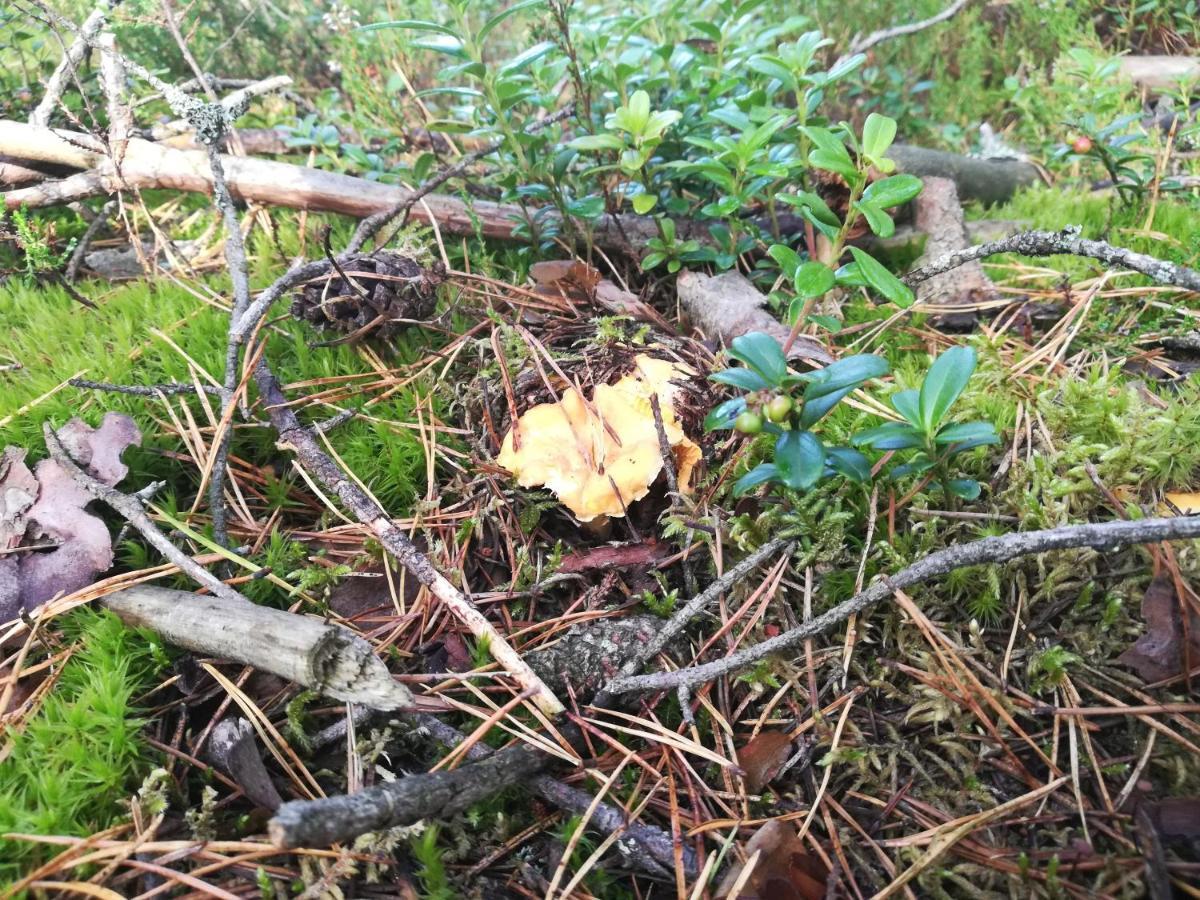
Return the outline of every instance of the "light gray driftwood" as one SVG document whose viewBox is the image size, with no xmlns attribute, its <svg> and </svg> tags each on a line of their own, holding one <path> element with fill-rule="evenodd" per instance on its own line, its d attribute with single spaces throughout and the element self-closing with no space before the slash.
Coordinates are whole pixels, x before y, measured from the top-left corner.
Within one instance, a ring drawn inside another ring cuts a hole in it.
<svg viewBox="0 0 1200 900">
<path fill-rule="evenodd" d="M 680 272 L 677 282 L 678 299 L 687 317 L 705 336 L 728 344 L 736 337 L 751 332 L 764 332 L 776 338 L 781 345 L 785 345 L 790 331 L 765 308 L 766 299 L 753 284 L 735 269 L 716 276 L 708 276 L 702 273 L 689 271 Z M 825 366 L 834 360 L 821 344 L 805 336 L 798 336 L 789 350 L 789 357 L 806 359 Z"/>
<path fill-rule="evenodd" d="M 389 710 L 413 706 L 413 697 L 407 688 L 393 679 L 382 661 L 375 656 L 370 644 L 342 627 L 310 617 L 252 604 L 140 584 L 109 595 L 101 602 L 128 624 L 151 629 L 172 644 L 197 653 L 242 663 L 313 689 L 332 697 L 378 709 Z"/>
</svg>

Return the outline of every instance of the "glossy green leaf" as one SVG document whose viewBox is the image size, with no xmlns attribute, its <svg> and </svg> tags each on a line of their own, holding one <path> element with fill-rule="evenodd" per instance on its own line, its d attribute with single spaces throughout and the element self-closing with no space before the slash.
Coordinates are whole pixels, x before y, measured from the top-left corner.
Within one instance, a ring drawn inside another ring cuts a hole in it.
<svg viewBox="0 0 1200 900">
<path fill-rule="evenodd" d="M 854 206 L 864 217 L 873 233 L 882 238 L 891 237 L 895 231 L 895 225 L 893 219 L 879 207 L 864 201 L 857 201 Z"/>
<path fill-rule="evenodd" d="M 878 159 L 883 157 L 894 140 L 897 129 L 897 124 L 895 120 L 877 113 L 871 113 L 867 118 L 864 125 L 862 139 L 863 153 L 867 156 Z"/>
<path fill-rule="evenodd" d="M 626 143 L 617 135 L 609 133 L 600 134 L 584 135 L 576 138 L 569 142 L 567 146 L 580 151 L 623 150 Z"/>
<path fill-rule="evenodd" d="M 746 410 L 747 404 L 744 397 L 736 397 L 720 404 L 708 413 L 704 422 L 705 431 L 724 430 L 731 429 L 738 415 Z"/>
<path fill-rule="evenodd" d="M 650 212 L 654 208 L 657 203 L 658 199 L 656 195 L 643 193 L 634 197 L 632 201 L 632 205 L 634 212 L 640 215 L 644 215 Z"/>
<path fill-rule="evenodd" d="M 974 348 L 959 346 L 946 351 L 935 360 L 927 374 L 920 390 L 919 409 L 923 428 L 928 433 L 933 434 L 966 385 L 976 366 L 976 356 Z"/>
<path fill-rule="evenodd" d="M 802 298 L 807 299 L 821 296 L 834 287 L 835 283 L 834 273 L 825 265 L 815 260 L 811 260 L 802 264 L 795 272 L 793 276 L 793 283 L 797 294 Z"/>
<path fill-rule="evenodd" d="M 739 388 L 748 391 L 756 391 L 765 389 L 770 385 L 756 372 L 749 368 L 730 368 L 711 374 L 709 380 Z"/>
<path fill-rule="evenodd" d="M 399 29 L 442 34 L 453 38 L 458 39 L 456 32 L 449 28 L 438 23 L 424 20 L 404 19 L 369 24 L 358 26 L 355 30 L 361 32 L 370 32 L 384 30 Z"/>
<path fill-rule="evenodd" d="M 515 14 L 524 10 L 545 5 L 545 0 L 523 0 L 497 13 L 487 20 L 476 35 L 477 44 L 482 44 L 493 30 L 505 20 Z"/>
<path fill-rule="evenodd" d="M 802 490 L 810 487 L 818 481 L 824 472 L 825 450 L 820 440 L 809 431 L 787 431 L 780 436 L 775 446 L 775 464 L 778 468 L 780 478 L 785 485 L 796 490 Z"/>
<path fill-rule="evenodd" d="M 803 265 L 803 261 L 797 252 L 784 244 L 773 244 L 768 249 L 768 254 L 779 266 L 785 276 L 789 279 L 794 278 L 798 269 Z"/>
<path fill-rule="evenodd" d="M 944 483 L 942 486 L 952 494 L 968 501 L 972 501 L 978 498 L 981 493 L 981 486 L 979 482 L 973 479 L 954 479 Z"/>
<path fill-rule="evenodd" d="M 947 425 L 938 432 L 935 438 L 936 444 L 954 444 L 970 442 L 972 446 L 979 446 L 983 444 L 999 444 L 999 437 L 991 423 L 980 421 L 964 423 L 956 423 Z"/>
<path fill-rule="evenodd" d="M 915 388 L 894 393 L 890 399 L 893 407 L 910 423 L 919 428 L 923 427 L 919 410 L 919 391 Z"/>
<path fill-rule="evenodd" d="M 744 475 L 735 482 L 732 489 L 734 496 L 740 496 L 757 486 L 769 482 L 780 480 L 780 473 L 778 467 L 773 464 L 765 463 L 759 465 Z"/>
<path fill-rule="evenodd" d="M 923 187 L 922 179 L 910 174 L 898 174 L 874 182 L 867 187 L 863 194 L 863 200 L 883 209 L 894 207 L 910 201 L 919 195 Z"/>
<path fill-rule="evenodd" d="M 854 481 L 860 483 L 868 482 L 871 477 L 871 467 L 869 462 L 861 452 L 850 448 L 842 447 L 835 447 L 826 449 L 826 462 L 833 470 Z"/>
<path fill-rule="evenodd" d="M 879 450 L 896 450 L 924 446 L 924 435 L 909 423 L 890 422 L 856 433 L 851 440 L 855 446 L 869 446 Z"/>
<path fill-rule="evenodd" d="M 868 379 L 886 375 L 890 370 L 890 365 L 885 358 L 872 354 L 857 354 L 837 361 L 814 373 L 811 381 L 805 392 L 805 400 L 812 399 L 846 388 L 854 389 Z"/>
<path fill-rule="evenodd" d="M 780 345 L 776 339 L 762 332 L 753 332 L 734 338 L 727 355 L 744 363 L 759 374 L 770 386 L 779 386 L 787 373 L 787 362 Z"/>
<path fill-rule="evenodd" d="M 915 303 L 915 297 L 911 289 L 897 278 L 869 254 L 856 247 L 851 247 L 850 250 L 859 267 L 859 271 L 870 287 L 882 296 L 902 307 L 907 308 Z"/>
<path fill-rule="evenodd" d="M 501 74 L 511 74 L 522 70 L 534 62 L 556 49 L 556 45 L 550 41 L 544 41 L 527 49 L 503 64 L 500 70 Z"/>
</svg>

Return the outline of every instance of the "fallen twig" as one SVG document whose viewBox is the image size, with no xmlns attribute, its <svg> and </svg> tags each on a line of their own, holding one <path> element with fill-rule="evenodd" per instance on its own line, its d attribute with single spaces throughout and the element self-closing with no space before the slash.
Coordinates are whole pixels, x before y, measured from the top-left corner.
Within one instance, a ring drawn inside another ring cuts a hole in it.
<svg viewBox="0 0 1200 900">
<path fill-rule="evenodd" d="M 1039 531 L 1009 534 L 951 547 L 928 556 L 892 576 L 879 579 L 864 590 L 821 615 L 777 636 L 713 662 L 680 670 L 636 676 L 624 675 L 614 680 L 607 690 L 618 693 L 670 690 L 702 683 L 749 666 L 770 655 L 796 648 L 805 640 L 827 631 L 846 619 L 886 599 L 897 589 L 905 589 L 964 567 L 1002 562 L 1023 556 L 1080 547 L 1108 550 L 1129 545 L 1200 537 L 1200 516 L 1190 516 L 1067 526 Z"/>
<path fill-rule="evenodd" d="M 848 52 L 850 54 L 862 53 L 878 44 L 891 39 L 919 32 L 947 20 L 957 14 L 971 0 L 955 0 L 951 4 L 937 14 L 920 21 L 891 27 L 873 32 L 864 37 L 857 37 L 851 41 Z"/>
<path fill-rule="evenodd" d="M 1162 284 L 1173 285 L 1200 293 L 1200 272 L 1144 254 L 1113 246 L 1104 242 L 1080 238 L 1078 226 L 1057 232 L 1041 231 L 1026 231 L 995 241 L 953 252 L 908 273 L 902 280 L 911 285 L 918 284 L 967 263 L 1001 253 L 1011 253 L 1035 257 L 1058 255 L 1073 255 L 1096 259 L 1111 267 L 1123 267 L 1147 276 Z"/>
<path fill-rule="evenodd" d="M 376 535 L 385 549 L 390 553 L 456 617 L 478 638 L 485 641 L 493 658 L 505 668 L 522 687 L 534 689 L 533 702 L 547 715 L 556 715 L 564 710 L 560 701 L 471 601 L 442 575 L 375 501 L 346 476 L 322 448 L 310 430 L 301 425 L 265 360 L 261 360 L 253 371 L 261 399 L 283 444 L 295 452 L 301 464 L 327 488 L 335 493 L 355 517 Z"/>
<path fill-rule="evenodd" d="M 618 676 L 595 696 L 592 706 L 611 706 L 616 693 L 622 693 L 616 686 L 639 670 L 665 647 L 701 612 L 766 560 L 785 548 L 789 550 L 792 545 L 790 538 L 780 538 L 768 542 L 731 568 L 699 594 L 695 596 L 673 614 L 652 640 L 641 646 L 619 671 Z"/>
<path fill-rule="evenodd" d="M 30 125 L 47 126 L 51 116 L 76 70 L 90 46 L 106 23 L 109 13 L 121 0 L 106 0 L 98 8 L 91 12 L 78 31 L 77 37 L 65 50 L 63 57 L 46 83 L 46 89 L 41 100 L 29 118 Z"/>
</svg>

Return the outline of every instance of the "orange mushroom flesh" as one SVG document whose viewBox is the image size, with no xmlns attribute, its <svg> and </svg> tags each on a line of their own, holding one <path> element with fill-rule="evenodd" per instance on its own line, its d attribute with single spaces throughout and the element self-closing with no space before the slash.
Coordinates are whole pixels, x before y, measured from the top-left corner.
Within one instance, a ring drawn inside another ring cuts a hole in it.
<svg viewBox="0 0 1200 900">
<path fill-rule="evenodd" d="M 699 447 L 686 436 L 673 405 L 678 389 L 671 381 L 694 377 L 694 372 L 684 365 L 643 355 L 635 357 L 635 369 L 612 385 L 597 385 L 590 406 L 575 388 L 568 389 L 559 402 L 536 405 L 527 411 L 505 437 L 497 463 L 512 473 L 522 487 L 544 486 L 552 491 L 580 522 L 588 523 L 600 517 L 625 515 L 629 505 L 645 496 L 661 472 L 664 462 L 650 398 L 658 396 L 665 432 L 673 454 L 680 491 L 689 491 L 692 471 L 702 455 Z M 514 442 L 514 431 L 519 432 L 519 441 Z"/>
</svg>

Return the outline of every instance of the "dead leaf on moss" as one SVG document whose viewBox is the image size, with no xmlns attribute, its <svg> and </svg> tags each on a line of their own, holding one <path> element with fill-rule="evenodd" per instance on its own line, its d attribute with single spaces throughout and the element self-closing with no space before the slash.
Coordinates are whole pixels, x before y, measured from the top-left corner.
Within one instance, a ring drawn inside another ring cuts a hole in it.
<svg viewBox="0 0 1200 900">
<path fill-rule="evenodd" d="M 30 612 L 57 595 L 71 593 L 93 582 L 98 574 L 112 567 L 113 554 L 109 532 L 103 521 L 85 510 L 92 499 L 55 460 L 45 459 L 38 463 L 33 473 L 24 462 L 25 450 L 9 447 L 0 461 L 0 550 L 9 551 L 0 556 L 0 623 L 11 620 L 23 612 Z M 89 473 L 107 485 L 114 485 L 129 472 L 119 457 L 130 444 L 140 444 L 141 435 L 133 421 L 128 417 L 109 412 L 96 430 L 76 418 L 58 432 L 64 445 Z"/>
<path fill-rule="evenodd" d="M 792 824 L 773 819 L 764 824 L 746 844 L 745 854 L 748 861 L 757 851 L 758 857 L 753 870 L 737 896 L 742 900 L 824 900 L 829 872 L 820 860 L 805 848 Z M 726 898 L 742 874 L 743 865 L 732 866 L 715 893 L 718 898 Z"/>
<path fill-rule="evenodd" d="M 536 263 L 530 268 L 530 275 L 535 283 L 535 292 L 547 296 L 562 296 L 577 303 L 596 304 L 608 312 L 652 323 L 667 331 L 674 330 L 659 313 L 631 292 L 621 288 L 609 279 L 603 277 L 597 269 L 577 260 L 550 260 Z"/>
<path fill-rule="evenodd" d="M 657 394 L 667 437 L 673 453 L 680 490 L 688 491 L 693 468 L 701 458 L 700 448 L 685 435 L 673 404 L 677 388 L 670 382 L 694 376 L 689 367 L 641 354 L 635 358 L 635 370 L 612 385 L 597 385 L 590 406 L 575 388 L 568 389 L 559 402 L 540 404 L 529 409 L 506 435 L 497 462 L 515 476 L 522 487 L 547 486 L 580 521 L 585 523 L 604 516 L 623 516 L 629 505 L 645 496 L 664 466 L 650 399 Z M 520 432 L 519 450 L 514 450 L 514 432 Z"/>
<path fill-rule="evenodd" d="M 1149 684 L 1180 674 L 1184 667 L 1184 632 L 1182 620 L 1182 606 L 1171 575 L 1164 572 L 1153 580 L 1144 594 L 1141 606 L 1141 612 L 1147 631 L 1127 650 L 1119 658 L 1119 662 L 1132 668 Z M 1200 658 L 1200 618 L 1189 608 L 1190 657 L 1193 666 Z"/>
<path fill-rule="evenodd" d="M 792 745 L 790 735 L 784 731 L 761 731 L 738 751 L 739 766 L 745 771 L 744 779 L 747 791 L 755 795 L 772 781 L 791 755 Z"/>
</svg>

